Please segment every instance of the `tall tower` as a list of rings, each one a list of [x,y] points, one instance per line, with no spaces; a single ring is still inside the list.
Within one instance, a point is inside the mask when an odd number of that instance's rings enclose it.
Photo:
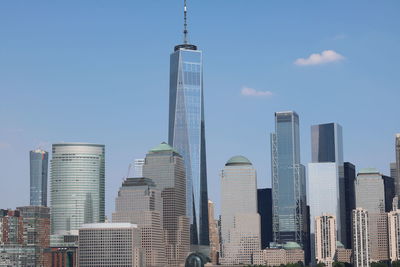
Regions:
[[[395,144],[396,162],[396,174],[397,174],[395,178],[396,195],[399,196],[400,196],[400,133],[399,133],[397,134],[396,135]]]
[[[300,162],[299,117],[294,111],[275,112],[275,133],[271,133],[272,187],[273,209],[273,232],[275,241],[281,243],[292,241],[299,243],[305,250],[307,225],[306,222],[306,196],[305,167]]]
[[[30,151],[30,206],[47,206],[47,193],[48,171],[48,152],[38,149],[36,150]]]
[[[52,145],[51,174],[51,234],[58,236],[63,236],[75,230],[77,231],[82,224],[104,222],[105,216],[105,149],[104,145],[83,143],[61,143]]]
[[[203,83],[202,58],[202,51],[198,50],[196,45],[188,43],[187,16],[186,0],[185,2],[184,11],[184,40],[183,44],[177,45],[170,57],[170,78],[169,101],[169,144],[181,154],[184,160],[187,180],[186,187],[186,215],[190,218],[191,228],[191,244],[209,245],[208,222],[208,196],[207,187],[206,156],[204,110]]]
[[[334,215],[325,214],[323,215],[315,217],[315,255],[317,263],[324,263],[326,266],[331,267],[334,261],[337,247],[336,222]]]
[[[370,254],[370,243],[369,230],[368,223],[369,225],[368,215],[368,211],[362,208],[357,208],[352,211],[352,229],[353,243],[352,248],[353,246],[353,267],[370,267],[370,263],[371,259]]]

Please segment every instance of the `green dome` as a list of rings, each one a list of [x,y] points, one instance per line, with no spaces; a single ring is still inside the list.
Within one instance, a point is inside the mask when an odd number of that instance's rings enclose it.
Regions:
[[[178,153],[177,151],[173,149],[170,145],[164,142],[162,142],[162,143],[150,150],[149,152],[165,152],[169,151],[173,152]]]
[[[252,165],[252,164],[246,157],[239,155],[230,158],[225,165],[227,166],[232,165]]]

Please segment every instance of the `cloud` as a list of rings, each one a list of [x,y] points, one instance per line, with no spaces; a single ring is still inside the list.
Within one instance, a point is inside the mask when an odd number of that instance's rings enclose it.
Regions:
[[[11,147],[12,146],[8,143],[4,142],[0,142],[0,149],[6,149]]]
[[[317,65],[323,64],[340,61],[345,59],[345,57],[338,53],[332,50],[326,50],[318,54],[319,53],[312,54],[307,58],[301,58],[297,59],[294,63],[296,65],[302,66]]]
[[[259,91],[255,89],[247,87],[243,87],[241,91],[241,95],[246,96],[266,97],[269,97],[273,95],[273,93],[269,91]]]

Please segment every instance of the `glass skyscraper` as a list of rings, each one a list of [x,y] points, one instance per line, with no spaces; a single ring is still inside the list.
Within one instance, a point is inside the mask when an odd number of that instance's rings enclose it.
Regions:
[[[47,193],[48,171],[48,152],[38,149],[30,152],[30,206],[47,206]]]
[[[275,112],[275,133],[271,134],[272,197],[273,199],[273,227],[274,241],[280,243],[291,241],[297,242],[305,248],[307,227],[306,220],[306,196],[305,167],[300,162],[299,118],[296,112],[291,111]]]
[[[104,222],[105,216],[105,149],[104,145],[97,144],[77,143],[61,143],[52,145],[51,174],[51,234],[61,236],[67,234],[74,230],[78,230],[81,225],[85,223],[93,223]]]
[[[169,144],[181,154],[184,160],[187,180],[186,196],[187,208],[186,213],[191,222],[191,244],[209,245],[208,222],[208,198],[207,185],[206,162],[205,134],[204,115],[203,85],[202,64],[202,52],[194,45],[185,43],[181,45],[176,46],[170,58],[170,85],[169,108]]]

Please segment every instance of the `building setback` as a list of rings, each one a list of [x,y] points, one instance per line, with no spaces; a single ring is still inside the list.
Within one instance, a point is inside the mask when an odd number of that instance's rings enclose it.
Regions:
[[[40,149],[30,151],[30,206],[47,206],[47,194],[48,172],[48,152]]]

